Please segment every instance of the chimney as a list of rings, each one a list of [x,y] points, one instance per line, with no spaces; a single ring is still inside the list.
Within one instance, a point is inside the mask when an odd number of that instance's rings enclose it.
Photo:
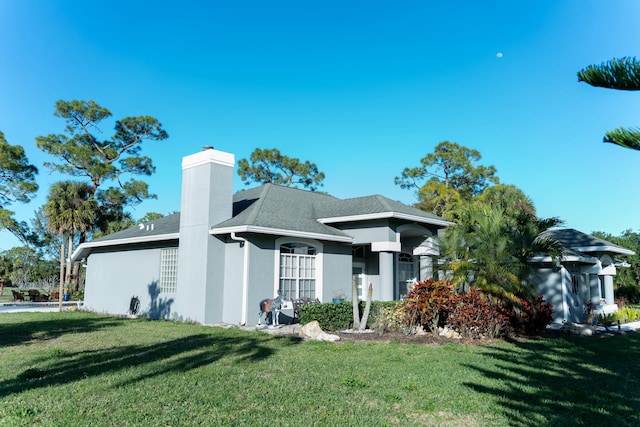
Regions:
[[[209,235],[209,228],[232,217],[233,201],[233,176],[235,161],[233,154],[216,150],[207,145],[200,152],[184,157],[182,161],[182,189],[178,262],[178,281],[176,293],[176,311],[179,316],[204,323],[216,322],[217,308],[210,305],[216,305],[215,293],[222,291],[217,282],[223,275],[213,273],[224,268],[224,245],[217,239]],[[213,313],[208,315],[202,313]]]
[[[181,229],[184,226],[190,227],[200,224],[206,225],[207,228],[232,217],[233,175],[235,161],[233,154],[218,151],[209,146],[205,146],[202,151],[183,158],[182,167]]]

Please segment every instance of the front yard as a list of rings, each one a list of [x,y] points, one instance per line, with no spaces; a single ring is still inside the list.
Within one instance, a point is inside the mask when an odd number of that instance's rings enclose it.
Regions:
[[[467,425],[537,426],[542,425],[640,425],[640,333],[603,338],[556,335],[548,338],[478,344],[456,342],[434,345],[391,342],[303,342],[294,338],[170,322],[119,319],[80,312],[0,314],[0,425],[152,425],[277,425],[281,426],[316,425]]]

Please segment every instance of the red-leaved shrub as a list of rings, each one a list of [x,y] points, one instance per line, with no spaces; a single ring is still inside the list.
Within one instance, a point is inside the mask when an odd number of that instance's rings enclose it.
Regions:
[[[532,304],[523,299],[521,299],[517,307],[512,306],[509,310],[509,314],[510,322],[516,333],[527,335],[534,335],[543,332],[553,319],[553,305],[545,300],[541,294]]]
[[[455,303],[448,314],[448,319],[447,324],[464,338],[494,338],[506,335],[509,331],[510,323],[509,318],[502,306],[498,303],[492,301],[481,293],[477,288],[473,287],[469,292],[455,295]]]
[[[447,317],[455,295],[452,284],[446,280],[437,280],[429,279],[429,280],[417,282],[410,288],[406,299],[401,303],[405,314],[405,323],[410,326],[421,326],[426,330],[436,332],[438,327],[443,327],[446,323]]]
[[[473,286],[469,292],[458,294],[448,280],[430,280],[417,282],[410,289],[407,297],[399,306],[404,313],[404,323],[411,328],[421,326],[426,330],[436,333],[439,327],[449,327],[465,338],[494,338],[507,335],[514,331],[519,334],[532,335],[542,332],[553,318],[553,305],[547,302],[540,295],[532,304],[521,298],[516,304],[510,303],[503,303],[493,299]]]

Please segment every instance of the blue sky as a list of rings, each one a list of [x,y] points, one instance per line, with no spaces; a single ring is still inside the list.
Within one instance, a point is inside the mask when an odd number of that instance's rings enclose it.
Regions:
[[[166,214],[180,209],[180,159],[207,144],[236,155],[236,159],[247,158],[255,148],[279,148],[284,155],[314,162],[327,175],[322,190],[341,198],[380,194],[409,204],[416,201],[414,193],[393,184],[404,167],[413,167],[440,142],[448,140],[481,151],[483,164],[495,166],[501,182],[518,186],[535,202],[539,217],[560,216],[568,226],[587,232],[598,230],[616,234],[628,228],[638,231],[640,204],[640,153],[601,142],[604,133],[617,126],[640,126],[640,94],[593,88],[577,81],[576,72],[585,66],[624,56],[640,56],[640,3],[634,0],[448,1],[233,1],[169,2],[0,0],[0,129],[10,144],[24,146],[30,161],[40,169],[38,197],[26,205],[12,205],[18,219],[28,221],[45,201],[51,183],[66,178],[49,172],[42,164],[51,159],[34,146],[36,136],[63,132],[64,122],[53,115],[56,100],[91,99],[110,109],[114,119],[149,114],[159,119],[171,137],[166,141],[145,143],[143,153],[152,157],[158,173],[147,180],[158,199],[144,202],[131,212],[137,219],[150,211]],[[0,251],[18,244],[10,234],[1,232]],[[103,138],[112,136],[113,121],[102,125]],[[246,187],[237,177],[236,190]]]

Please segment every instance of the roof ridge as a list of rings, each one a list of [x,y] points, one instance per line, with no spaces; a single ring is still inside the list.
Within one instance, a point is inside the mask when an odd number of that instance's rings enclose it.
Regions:
[[[249,214],[247,220],[248,223],[254,223],[257,217],[261,207],[265,202],[266,195],[270,192],[272,183],[265,183],[260,191],[259,195],[255,203],[252,204],[249,208]]]

